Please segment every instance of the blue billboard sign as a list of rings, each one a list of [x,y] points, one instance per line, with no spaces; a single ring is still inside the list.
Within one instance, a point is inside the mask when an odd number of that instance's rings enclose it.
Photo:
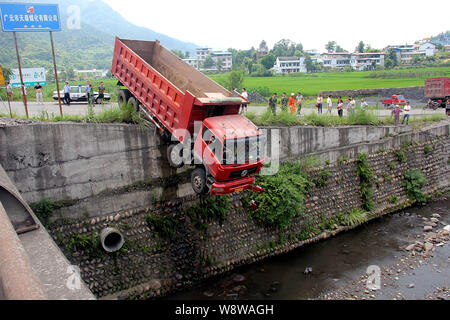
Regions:
[[[3,31],[10,32],[31,32],[54,31],[61,31],[61,21],[59,12],[59,8],[57,4],[36,4],[28,3],[30,4],[18,3],[0,3],[0,12],[1,18],[0,18]]]

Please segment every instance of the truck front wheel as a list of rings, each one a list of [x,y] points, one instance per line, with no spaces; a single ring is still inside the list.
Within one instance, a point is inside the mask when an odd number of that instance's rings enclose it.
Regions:
[[[197,168],[192,171],[191,178],[191,182],[193,190],[198,194],[203,194],[207,193],[208,189],[206,183],[206,173],[204,169],[202,168]]]
[[[171,144],[167,149],[167,155],[170,166],[175,168],[179,168],[183,166],[183,146],[180,142],[176,144]]]

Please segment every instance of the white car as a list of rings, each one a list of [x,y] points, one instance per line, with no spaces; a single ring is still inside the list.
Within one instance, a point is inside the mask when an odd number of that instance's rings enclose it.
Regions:
[[[70,86],[70,100],[74,102],[87,102],[86,90],[86,86]],[[105,92],[104,95],[104,99],[102,100],[109,101],[111,98],[109,94]],[[95,103],[98,103],[98,92],[94,92],[94,99]],[[53,98],[54,100],[58,100],[58,98],[57,91],[53,91]],[[60,96],[62,100],[64,97],[64,91],[60,91]]]

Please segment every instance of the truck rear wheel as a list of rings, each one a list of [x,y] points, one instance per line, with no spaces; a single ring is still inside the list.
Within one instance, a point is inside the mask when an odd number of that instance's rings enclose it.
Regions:
[[[184,165],[183,160],[183,146],[180,142],[176,144],[171,144],[167,149],[167,155],[168,161],[171,167],[175,168],[179,168],[183,166]]]
[[[135,111],[138,112],[139,112],[139,104],[140,104],[138,100],[134,97],[130,97],[128,100],[128,104],[132,104],[134,108]]]
[[[206,183],[206,173],[204,169],[202,168],[197,168],[192,171],[191,178],[191,182],[193,190],[198,194],[203,194],[207,193],[208,189]]]
[[[118,93],[118,102],[119,106],[128,103],[128,101],[131,95],[129,91],[128,90],[120,89]]]

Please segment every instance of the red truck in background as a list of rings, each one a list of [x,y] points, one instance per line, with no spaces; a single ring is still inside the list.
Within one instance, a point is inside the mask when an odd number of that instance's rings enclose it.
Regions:
[[[262,189],[254,185],[255,179],[254,175],[260,171],[264,163],[265,135],[247,118],[239,114],[240,105],[250,103],[236,93],[231,93],[160,45],[159,41],[149,41],[129,40],[116,38],[112,66],[112,73],[118,80],[118,84],[126,87],[118,92],[118,103],[132,103],[158,128],[163,139],[168,144],[167,153],[169,164],[173,167],[178,168],[184,165],[196,165],[191,175],[191,183],[194,191],[199,194],[210,193],[214,195],[222,195],[249,189],[261,193]]]
[[[406,104],[406,100],[403,95],[391,95],[393,96],[389,99],[384,99],[383,98],[382,103],[385,107],[389,107],[392,105],[404,105]]]
[[[435,103],[439,103],[441,107],[445,107],[445,102],[446,104],[447,99],[450,99],[450,77],[439,77],[437,78],[430,78],[425,80],[425,97]]]

